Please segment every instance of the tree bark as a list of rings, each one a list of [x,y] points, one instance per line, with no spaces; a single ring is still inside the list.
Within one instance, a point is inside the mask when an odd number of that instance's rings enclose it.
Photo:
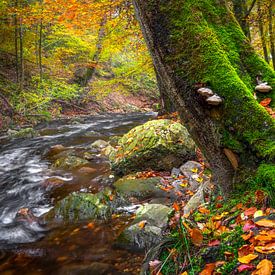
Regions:
[[[15,14],[14,17],[14,39],[15,55],[15,61],[16,77],[16,81],[18,84],[19,80],[19,66],[18,49],[18,23],[17,14]],[[15,3],[15,4],[16,9],[18,5],[18,1],[16,0]]]
[[[233,180],[243,167],[257,166],[261,161],[274,160],[275,153],[274,142],[274,123],[265,109],[260,106],[253,96],[253,90],[255,86],[256,76],[259,74],[275,88],[275,77],[274,72],[253,50],[235,18],[224,0],[202,0],[198,1],[188,0],[134,0],[135,10],[155,66],[165,88],[167,96],[174,102],[183,122],[189,131],[192,137],[211,165],[215,183],[228,195],[233,189]],[[208,86],[219,96],[224,100],[220,106],[210,106],[197,92],[197,83],[203,83]],[[233,164],[238,160],[239,170]]]

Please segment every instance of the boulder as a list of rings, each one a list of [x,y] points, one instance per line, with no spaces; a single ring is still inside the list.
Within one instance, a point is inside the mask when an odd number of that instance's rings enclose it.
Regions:
[[[190,160],[195,158],[195,145],[193,141],[190,137],[185,127],[179,123],[165,119],[160,119],[147,122],[143,125],[134,128],[120,139],[116,148],[116,151],[109,156],[112,168],[117,174],[129,174],[129,172],[143,170],[150,168],[156,170],[169,170],[180,165],[184,161]]]
[[[52,165],[53,168],[66,169],[73,169],[77,168],[81,166],[83,166],[89,163],[88,161],[79,157],[71,155],[67,155],[69,156],[66,156],[56,159]]]
[[[112,213],[112,209],[110,201],[110,197],[112,193],[111,189],[107,188],[102,191],[96,194],[86,193],[73,193],[63,199],[57,203],[55,207],[45,216],[46,221],[56,220],[69,221],[75,221],[90,219],[105,219],[110,218]]]
[[[159,204],[145,204],[138,209],[136,213],[136,217],[129,227],[125,229],[123,233],[119,237],[117,241],[118,245],[135,248],[136,249],[148,249],[152,246],[158,243],[162,240],[162,231],[166,228],[168,221],[168,216],[172,211],[169,207]]]
[[[108,146],[109,144],[109,143],[103,140],[97,140],[91,144],[91,147],[94,148],[102,149]]]
[[[155,177],[144,179],[137,179],[130,175],[124,177],[120,179],[114,183],[114,186],[116,190],[119,195],[125,198],[134,197],[142,200],[147,198],[150,197],[162,197],[167,196],[167,192],[163,191],[158,187],[160,184],[161,178],[159,177]]]

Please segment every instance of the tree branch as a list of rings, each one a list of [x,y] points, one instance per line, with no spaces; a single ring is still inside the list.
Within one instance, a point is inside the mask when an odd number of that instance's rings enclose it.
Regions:
[[[257,1],[258,0],[253,0],[253,1],[245,16],[244,19],[247,19],[255,5]]]

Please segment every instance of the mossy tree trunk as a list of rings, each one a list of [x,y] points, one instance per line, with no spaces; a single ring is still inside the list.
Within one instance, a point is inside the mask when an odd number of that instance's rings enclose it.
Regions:
[[[255,168],[262,162],[273,161],[275,156],[274,131],[274,122],[271,117],[253,96],[257,75],[262,75],[263,80],[268,82],[275,90],[275,77],[274,72],[269,65],[257,55],[251,47],[238,22],[224,0],[133,0],[137,16],[139,20],[156,68],[170,100],[174,103],[191,135],[210,163],[214,176],[214,180],[227,194],[232,191],[234,178],[239,175],[241,170],[251,167]],[[223,103],[219,107],[209,106],[197,92],[198,83],[204,83],[223,99]],[[267,95],[274,98],[274,92]],[[238,167],[236,171],[236,158],[238,162]]]

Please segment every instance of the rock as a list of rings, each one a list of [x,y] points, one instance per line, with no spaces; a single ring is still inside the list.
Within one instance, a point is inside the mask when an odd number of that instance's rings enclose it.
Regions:
[[[256,91],[263,93],[267,93],[271,91],[272,89],[272,87],[268,85],[266,84],[268,83],[264,83],[257,85],[255,88]]]
[[[171,177],[178,177],[180,175],[181,171],[181,170],[177,168],[173,168],[171,172]]]
[[[214,95],[207,98],[206,101],[209,105],[217,106],[221,104],[223,102],[222,98],[215,94]]]
[[[108,145],[108,146],[102,149],[101,154],[102,154],[107,157],[110,157],[112,153],[113,155],[115,152],[115,148],[110,145]]]
[[[182,174],[188,178],[192,177],[192,176],[197,174],[201,172],[203,169],[202,165],[199,163],[195,161],[188,161],[180,167],[180,170]]]
[[[191,211],[195,209],[199,206],[204,203],[204,193],[209,193],[210,189],[210,178],[209,180],[201,184],[198,189],[196,193],[193,195],[184,208],[184,214],[186,215],[190,214]]]
[[[90,167],[83,167],[79,169],[78,172],[82,174],[92,174],[96,172],[97,170],[97,169]]]
[[[45,219],[48,221],[54,220],[73,221],[77,221],[89,219],[106,219],[111,217],[112,212],[112,208],[110,204],[110,200],[109,196],[113,193],[110,188],[107,188],[102,191],[96,194],[86,193],[73,193],[58,202],[54,208],[50,212],[46,214]]]
[[[53,168],[70,169],[74,169],[78,167],[83,166],[89,163],[87,160],[74,156],[68,155],[70,156],[65,156],[57,159],[55,160],[52,166]]]
[[[118,145],[115,152],[109,156],[111,162],[112,168],[117,174],[128,174],[132,171],[140,171],[150,168],[156,170],[169,170],[180,165],[182,161],[186,161],[195,157],[195,145],[184,126],[179,123],[164,119],[156,120],[150,121],[141,126],[137,126],[125,135],[119,140]]]
[[[67,148],[60,144],[59,145],[55,145],[51,147],[50,148],[48,152],[47,151],[47,156],[50,157],[51,157],[60,153],[66,150],[67,150]]]
[[[9,138],[32,138],[37,136],[40,134],[37,131],[32,128],[23,128],[25,129],[21,129],[17,131],[18,130],[13,130],[9,129],[7,133]]]
[[[116,274],[113,266],[105,263],[95,262],[92,263],[87,265],[88,264],[73,264],[65,265],[56,273],[59,275],[99,275],[112,274]]]
[[[109,143],[103,140],[97,140],[91,144],[91,147],[94,148],[102,149],[108,146],[109,144]]]
[[[199,88],[197,92],[201,95],[208,98],[209,97],[214,95],[213,91],[211,89],[207,88]]]
[[[162,232],[167,227],[168,217],[172,210],[168,207],[160,204],[145,204],[138,209],[136,213],[136,217],[130,226],[124,230],[124,232],[119,236],[118,240],[118,244],[125,246],[132,247],[138,249],[148,249],[155,244],[159,243],[162,239]]]
[[[167,196],[167,193],[159,188],[158,185],[160,185],[161,178],[157,177],[150,178],[144,179],[136,179],[130,176],[125,176],[114,183],[114,186],[118,194],[119,194],[123,197],[127,198],[132,197],[143,199],[154,196],[155,197],[162,197]]]

